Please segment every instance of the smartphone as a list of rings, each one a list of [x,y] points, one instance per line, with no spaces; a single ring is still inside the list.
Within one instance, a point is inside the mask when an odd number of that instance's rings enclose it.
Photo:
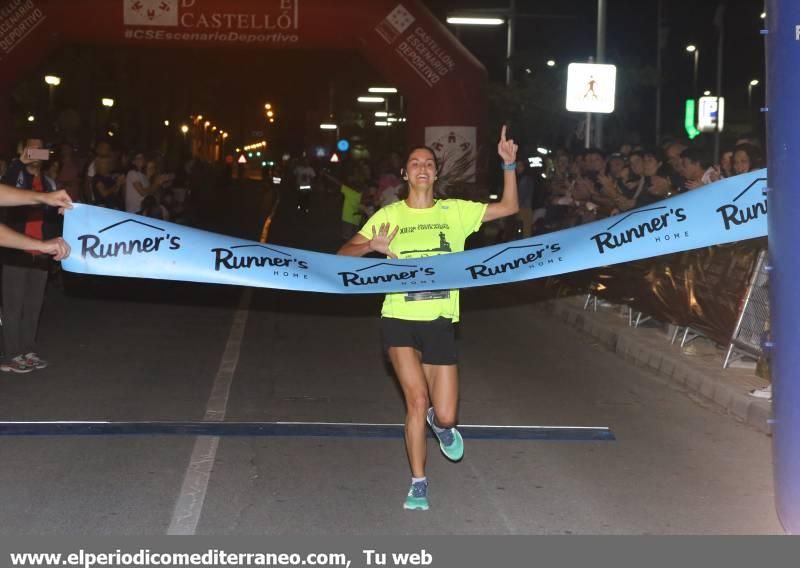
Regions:
[[[27,157],[32,160],[45,161],[49,160],[50,155],[50,151],[47,149],[42,149],[28,148],[26,151]]]

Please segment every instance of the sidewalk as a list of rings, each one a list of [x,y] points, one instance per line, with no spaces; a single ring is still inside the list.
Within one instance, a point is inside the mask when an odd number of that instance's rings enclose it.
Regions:
[[[738,419],[766,434],[771,433],[771,402],[748,395],[749,390],[766,386],[768,381],[755,375],[752,370],[732,368],[722,369],[723,354],[717,349],[696,355],[687,355],[683,353],[678,340],[674,345],[670,343],[671,337],[660,327],[629,327],[627,317],[623,316],[617,306],[598,307],[598,311],[583,311],[585,296],[575,297],[549,301],[544,304],[544,309],[559,319],[598,340],[603,346],[636,365],[647,369],[685,389],[689,395],[712,403]]]

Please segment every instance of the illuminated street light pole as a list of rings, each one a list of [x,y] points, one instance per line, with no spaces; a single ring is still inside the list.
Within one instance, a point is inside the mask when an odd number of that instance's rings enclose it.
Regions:
[[[513,79],[513,69],[514,41],[516,21],[516,0],[510,0],[507,22],[507,42],[506,65],[506,86],[510,86]]]
[[[693,98],[695,98],[697,93],[698,73],[699,55],[699,49],[695,45],[691,44],[685,48],[687,52],[693,54],[693,78],[691,96]]]
[[[722,0],[718,5],[715,13],[713,22],[717,32],[717,51],[716,74],[716,97],[723,97],[723,76],[725,21],[725,17],[727,6],[725,0]],[[714,142],[714,151],[713,155],[714,163],[718,163],[720,155],[721,135],[719,128],[719,121],[715,121]]]
[[[600,64],[605,63],[606,35],[607,5],[605,0],[598,0],[597,9],[598,13],[597,20],[596,59],[596,63]],[[595,145],[599,148],[603,148],[603,114],[600,112],[596,118],[595,133]]]
[[[501,25],[507,22],[507,41],[506,64],[506,86],[510,85],[512,80],[512,69],[513,43],[515,27],[514,20],[514,16],[516,9],[516,4],[515,0],[510,0],[510,6],[506,20],[496,17],[475,17],[453,16],[446,18],[447,23],[455,25],[494,26]]]
[[[100,102],[103,109],[103,128],[109,133],[110,131],[109,126],[110,128],[111,110],[115,103],[114,99],[106,97],[102,97]],[[114,134],[108,134],[112,136]]]
[[[759,80],[757,79],[752,79],[748,84],[748,112],[751,112],[752,102],[752,88],[759,85]]]
[[[57,76],[53,75],[46,75],[44,78],[45,83],[48,85],[49,97],[49,107],[51,111],[54,110],[54,89],[61,84],[61,78]]]

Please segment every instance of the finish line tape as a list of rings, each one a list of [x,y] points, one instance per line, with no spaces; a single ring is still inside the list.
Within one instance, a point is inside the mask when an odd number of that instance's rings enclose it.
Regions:
[[[80,204],[65,213],[64,239],[73,247],[69,258],[61,262],[65,270],[87,274],[185,281],[343,294],[405,292],[467,288],[528,280],[765,236],[767,232],[766,169],[726,179],[623,214],[553,233],[459,253],[404,260],[346,257],[270,245],[225,236],[109,209]]]
[[[0,425],[0,436],[89,436],[118,435],[159,435],[312,437],[397,438],[402,438],[404,434],[404,424],[342,423],[318,422],[251,422],[175,421],[128,422],[90,421],[2,421]],[[504,440],[582,441],[612,441],[616,439],[612,431],[606,427],[546,426],[458,425],[459,432],[467,439]]]

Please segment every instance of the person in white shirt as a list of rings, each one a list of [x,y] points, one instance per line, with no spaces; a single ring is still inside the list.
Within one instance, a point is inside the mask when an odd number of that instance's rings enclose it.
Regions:
[[[131,213],[138,213],[142,208],[142,202],[146,196],[156,194],[161,188],[172,176],[158,175],[155,161],[146,161],[143,153],[137,153],[132,161],[133,167],[128,173],[126,177],[125,190],[125,211]]]
[[[132,161],[133,168],[127,173],[125,187],[125,212],[136,213],[141,210],[141,203],[145,196],[151,194],[150,184],[145,172],[146,159],[143,153],[137,153],[134,157]]]

